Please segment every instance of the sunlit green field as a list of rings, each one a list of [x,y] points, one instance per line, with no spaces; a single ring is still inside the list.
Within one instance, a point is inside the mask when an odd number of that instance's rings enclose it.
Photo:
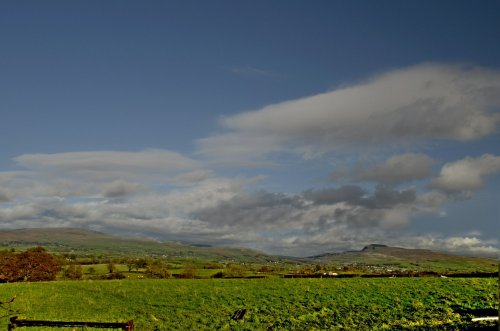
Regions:
[[[22,283],[0,284],[0,301],[5,301],[16,295],[14,302],[0,310],[0,315],[7,315],[5,308],[15,310],[20,318],[54,320],[97,321],[109,322],[134,320],[137,330],[411,330],[463,330],[470,326],[470,316],[480,309],[498,309],[498,280],[494,278],[485,279],[401,278],[365,279],[245,279],[147,280],[93,281],[64,281],[41,283]],[[242,321],[235,321],[230,318],[238,308],[248,309]],[[3,316],[0,323],[0,329],[7,330],[8,318]],[[35,328],[19,328],[16,330],[35,330]]]

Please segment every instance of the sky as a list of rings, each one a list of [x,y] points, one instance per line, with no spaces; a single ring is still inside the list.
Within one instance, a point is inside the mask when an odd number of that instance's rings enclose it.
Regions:
[[[500,257],[500,26],[498,1],[310,1],[138,1],[120,0],[98,1],[35,1],[19,0],[0,4],[0,229],[78,227],[116,234],[187,243],[247,247],[272,254],[302,256],[356,249],[372,243],[494,257]]]

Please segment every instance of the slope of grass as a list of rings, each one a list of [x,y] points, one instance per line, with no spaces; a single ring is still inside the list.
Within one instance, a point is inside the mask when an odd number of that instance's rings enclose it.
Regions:
[[[20,317],[35,319],[92,321],[125,321],[133,319],[138,330],[341,330],[466,330],[470,325],[469,318],[480,309],[498,309],[497,279],[445,279],[437,278],[415,279],[387,279],[295,279],[229,280],[157,280],[91,281],[0,284],[0,302],[15,295],[17,296],[11,308],[18,311]],[[239,308],[248,309],[242,321],[233,321],[230,316]],[[6,329],[7,317],[0,319],[0,328]]]
[[[171,259],[202,259],[206,261],[236,261],[250,263],[264,263],[270,260],[291,263],[296,262],[268,255],[251,249],[226,247],[202,247],[172,242],[162,242],[146,239],[118,237],[94,231],[70,228],[48,228],[44,229],[25,229],[0,231],[0,243],[5,249],[10,248],[23,249],[35,246],[43,246],[52,252],[61,253],[74,253],[80,256],[111,257],[163,257]]]

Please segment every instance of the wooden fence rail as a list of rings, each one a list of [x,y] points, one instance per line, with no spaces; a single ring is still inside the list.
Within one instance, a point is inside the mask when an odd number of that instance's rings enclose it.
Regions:
[[[103,328],[120,329],[126,331],[133,331],[134,327],[133,320],[124,323],[114,322],[89,322],[67,321],[55,321],[33,320],[18,319],[16,315],[15,317],[10,318],[10,323],[8,326],[8,330],[11,331],[18,327],[44,326],[57,327],[70,327],[75,326],[97,328]]]

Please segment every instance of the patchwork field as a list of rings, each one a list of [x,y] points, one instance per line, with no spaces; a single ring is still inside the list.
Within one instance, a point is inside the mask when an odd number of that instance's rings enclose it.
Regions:
[[[137,330],[358,330],[472,330],[470,320],[471,316],[491,315],[498,308],[498,278],[474,279],[426,278],[340,279],[275,279],[245,279],[147,280],[93,281],[64,281],[40,283],[16,283],[0,284],[0,301],[6,301],[16,295],[12,304],[2,304],[0,311],[0,329],[7,330],[8,316],[16,315],[21,318],[34,319],[86,321],[104,321],[109,322],[134,320]],[[247,310],[242,320],[235,321],[230,318],[235,311],[243,308]],[[475,324],[476,328],[495,329],[495,324],[490,323]],[[19,328],[15,330],[37,330],[34,328]]]

